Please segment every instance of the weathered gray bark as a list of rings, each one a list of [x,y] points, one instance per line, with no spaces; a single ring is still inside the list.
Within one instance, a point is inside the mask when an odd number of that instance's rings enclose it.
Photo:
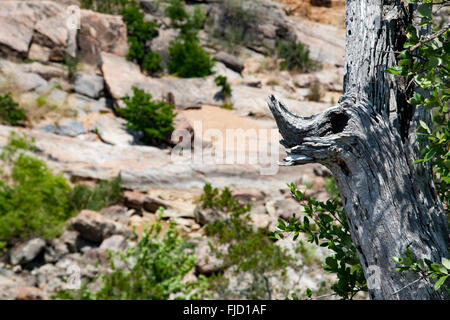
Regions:
[[[444,290],[434,291],[432,282],[423,279],[418,281],[419,275],[413,272],[400,273],[394,270],[397,266],[392,260],[392,256],[401,256],[409,246],[417,258],[426,258],[438,262],[442,256],[448,257],[449,238],[446,219],[442,205],[436,194],[429,165],[411,165],[420,154],[415,132],[419,119],[429,121],[429,115],[420,107],[414,108],[406,103],[411,93],[403,79],[384,73],[386,68],[396,64],[394,50],[401,50],[404,40],[404,30],[411,20],[409,10],[400,0],[346,0],[346,73],[344,79],[344,93],[337,105],[316,116],[305,118],[292,114],[282,103],[272,96],[268,102],[283,138],[281,142],[288,149],[288,156],[285,160],[286,166],[317,162],[327,166],[335,176],[345,208],[353,240],[357,249],[367,279],[373,276],[375,286],[368,287],[371,299],[448,299]]]

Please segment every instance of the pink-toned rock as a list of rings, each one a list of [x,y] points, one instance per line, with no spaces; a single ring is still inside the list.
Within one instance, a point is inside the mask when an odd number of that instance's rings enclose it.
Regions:
[[[169,142],[174,145],[179,145],[181,146],[188,145],[193,142],[194,136],[194,130],[187,117],[179,111],[173,120],[173,124],[174,130],[171,135]]]
[[[239,190],[233,191],[232,196],[233,194],[233,198],[240,200],[244,202],[252,202],[262,200],[266,197],[266,195],[262,190],[254,189],[241,189]]]
[[[125,205],[126,207],[131,208],[137,210],[142,210],[145,198],[145,195],[137,191],[125,191],[124,193]]]
[[[43,299],[43,293],[39,288],[35,287],[20,286],[18,287],[17,288],[17,293],[16,300],[39,300]]]
[[[81,58],[85,63],[97,64],[101,51],[112,53],[121,56],[125,56],[128,51],[127,29],[125,24],[120,16],[116,16],[94,12],[89,10],[81,10],[81,28],[79,31],[79,44],[81,52]]]
[[[106,218],[99,213],[95,211],[87,210],[82,210],[79,215],[69,220],[69,224],[74,230],[78,231],[81,237],[89,241],[100,243],[105,239],[115,234],[119,234],[125,237],[131,237],[132,233],[132,230],[120,223],[114,221],[110,219]]]

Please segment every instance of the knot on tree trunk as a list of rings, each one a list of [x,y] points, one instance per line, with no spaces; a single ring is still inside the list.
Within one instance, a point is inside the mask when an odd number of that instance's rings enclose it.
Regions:
[[[280,143],[287,148],[288,157],[284,159],[283,165],[295,165],[313,162],[317,162],[325,164],[328,162],[337,162],[342,158],[344,147],[350,140],[354,140],[355,137],[352,130],[347,130],[352,114],[346,109],[347,105],[356,103],[351,97],[338,105],[330,108],[319,114],[308,117],[302,117],[289,111],[285,104],[272,95],[268,100],[269,107],[276,121],[279,131],[283,138]]]

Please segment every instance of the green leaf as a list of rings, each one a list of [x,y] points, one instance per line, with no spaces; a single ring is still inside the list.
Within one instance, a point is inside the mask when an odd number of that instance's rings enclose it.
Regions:
[[[444,257],[442,257],[442,265],[449,270],[450,270],[450,259],[448,259]]]
[[[417,9],[417,11],[421,17],[427,18],[430,19],[432,18],[432,9],[430,5],[426,4],[421,4]]]
[[[430,129],[426,123],[424,121],[420,120],[419,123],[420,121],[420,126],[424,129],[430,134],[431,134],[431,130]]]
[[[447,275],[442,277],[435,283],[434,288],[435,290],[439,290],[439,289],[444,283],[449,276],[450,275]]]
[[[395,75],[400,75],[403,71],[404,70],[403,67],[399,66],[393,66],[395,67],[387,68],[385,71],[388,73]]]

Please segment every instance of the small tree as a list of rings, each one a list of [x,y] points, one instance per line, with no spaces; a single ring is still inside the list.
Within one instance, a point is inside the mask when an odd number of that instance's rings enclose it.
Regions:
[[[12,97],[11,93],[7,93],[0,97],[0,123],[7,124],[15,126],[21,124],[21,122],[27,119],[26,115],[24,111],[18,107],[19,105]]]
[[[170,59],[168,63],[169,72],[183,78],[202,77],[212,74],[212,67],[214,66],[214,62],[209,55],[200,45],[195,33],[188,32],[180,35],[177,39],[172,42],[169,51]]]
[[[133,97],[127,95],[120,99],[126,104],[126,107],[118,109],[118,112],[128,121],[127,128],[142,132],[143,136],[143,142],[150,144],[154,144],[159,143],[167,138],[168,135],[174,130],[173,125],[173,118],[177,115],[173,112],[174,106],[162,101],[152,101],[152,95],[139,88],[133,87]]]

